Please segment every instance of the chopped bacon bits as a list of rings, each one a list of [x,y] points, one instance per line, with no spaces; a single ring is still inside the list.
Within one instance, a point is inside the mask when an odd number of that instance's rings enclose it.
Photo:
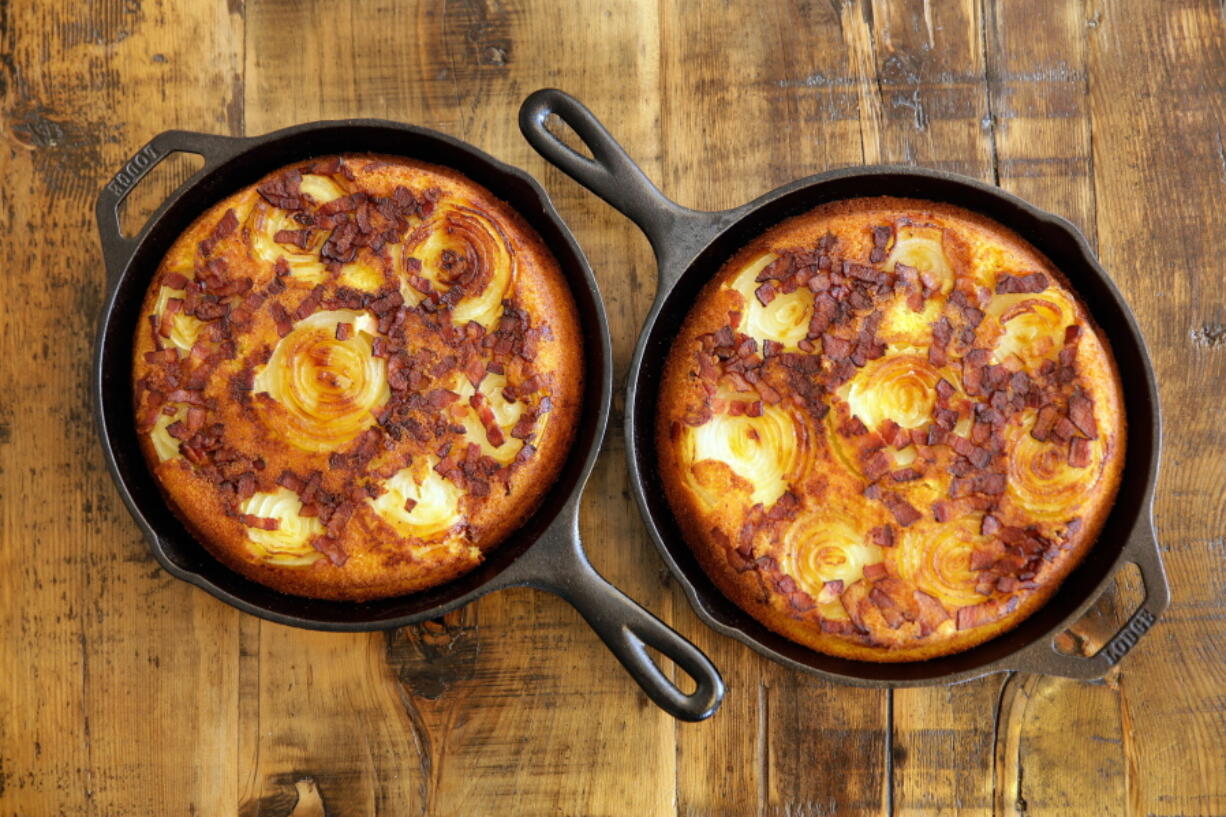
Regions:
[[[1031,431],[1031,436],[1036,440],[1043,442],[1047,441],[1059,416],[1058,410],[1052,405],[1042,407],[1039,412]]]
[[[863,470],[866,479],[871,482],[875,481],[889,472],[893,465],[893,458],[883,450],[877,450],[863,459]]]
[[[864,578],[870,581],[877,581],[886,578],[888,574],[885,564],[881,562],[871,564],[863,566],[863,574]]]
[[[773,284],[767,282],[760,285],[755,291],[755,295],[759,301],[764,306],[768,305],[773,301],[777,294],[777,292]]]
[[[1068,464],[1073,467],[1082,468],[1089,466],[1092,461],[1090,440],[1079,437],[1073,439],[1070,444],[1068,459]]]
[[[958,610],[956,618],[957,629],[960,631],[977,627],[995,620],[995,607],[990,601],[976,605],[962,607]]]
[[[249,527],[269,531],[274,531],[280,529],[280,520],[276,518],[264,518],[247,514],[239,514],[237,518],[243,524]]]
[[[310,245],[312,231],[309,229],[300,229],[296,230],[279,230],[274,235],[274,242],[296,246],[301,250],[306,250]]]
[[[893,515],[900,526],[907,527],[923,518],[923,514],[903,498],[889,493],[883,495],[882,501]]]
[[[1016,294],[1041,292],[1048,288],[1049,282],[1046,274],[1036,272],[1020,276],[1003,275],[998,278],[995,290],[996,294]]]
[[[1069,397],[1069,419],[1090,440],[1097,439],[1097,427],[1093,412],[1093,405],[1091,400],[1082,393],[1078,392]]]
[[[883,525],[871,529],[868,534],[868,540],[872,543],[882,547],[893,547],[895,543],[894,529],[889,525]],[[839,589],[841,593],[842,586],[840,581]]]

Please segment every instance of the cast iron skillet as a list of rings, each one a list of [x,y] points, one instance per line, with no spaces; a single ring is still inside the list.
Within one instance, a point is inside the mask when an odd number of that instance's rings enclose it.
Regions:
[[[97,332],[93,382],[97,421],[107,464],[125,503],[148,540],[154,556],[167,571],[243,611],[284,624],[331,631],[363,631],[392,628],[434,618],[497,589],[524,584],[555,593],[574,605],[654,702],[679,719],[700,720],[712,715],[725,691],[718,671],[699,650],[603,579],[588,562],[579,540],[578,515],[581,493],[598,454],[607,423],[612,389],[610,340],[602,301],[588,262],[541,187],[531,177],[456,139],[422,128],[377,119],[309,123],[253,138],[235,138],[180,131],[163,132],[139,150],[98,195],[96,213],[109,279],[108,292]],[[184,528],[165,504],[138,448],[132,415],[130,366],[133,336],[144,294],[163,253],[196,216],[225,196],[281,166],[314,156],[341,152],[375,152],[401,155],[455,168],[506,201],[532,225],[555,254],[577,305],[584,333],[585,393],[576,438],[557,482],[534,515],[475,571],[444,585],[416,594],[363,603],[313,600],[281,594],[244,578],[213,559]],[[116,208],[137,182],[162,159],[175,151],[200,154],[205,165],[161,205],[136,237],[122,236]],[[645,649],[648,645],[669,657],[698,682],[688,696],[663,674]]]
[[[908,167],[874,166],[831,171],[787,184],[741,207],[719,212],[692,211],[669,200],[649,181],[592,113],[574,98],[558,90],[544,89],[529,96],[520,110],[520,126],[529,142],[547,159],[633,220],[646,233],[658,260],[659,286],[628,374],[625,432],[633,491],[653,540],[699,616],[712,627],[787,666],[847,683],[876,686],[905,686],[955,682],[1001,671],[1020,670],[1086,679],[1099,678],[1149,630],[1170,599],[1152,523],[1152,499],[1159,459],[1160,425],[1157,391],[1145,346],[1131,312],[1075,226],[998,189],[955,174]],[[1093,549],[1052,598],[1017,628],[966,652],[922,662],[893,664],[852,661],[816,653],[770,631],[724,597],[698,565],[685,542],[666,501],[658,473],[654,433],[658,391],[666,353],[698,293],[729,256],[777,222],[832,200],[881,195],[912,197],[952,203],[983,214],[1013,229],[1047,255],[1069,277],[1111,342],[1123,382],[1129,436],[1124,475],[1118,498]],[[1147,592],[1144,602],[1106,646],[1090,658],[1055,651],[1053,638],[1082,616],[1127,561],[1138,565]],[[577,133],[595,158],[577,154],[544,126],[553,113]]]

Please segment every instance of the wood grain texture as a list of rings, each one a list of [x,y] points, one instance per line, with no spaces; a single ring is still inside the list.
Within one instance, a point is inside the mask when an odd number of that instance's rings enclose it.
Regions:
[[[755,5],[684,0],[387,0],[255,0],[185,4],[156,0],[105,0],[87,5],[58,2],[0,4],[1,238],[13,300],[0,329],[0,815],[329,815],[1010,815],[1226,816],[1226,593],[1226,436],[1214,405],[1226,397],[1226,313],[1220,293],[1220,203],[1226,191],[1226,15],[1211,0],[915,0],[795,0]],[[721,712],[704,724],[677,724],[651,705],[573,610],[554,597],[523,589],[496,594],[436,621],[382,635],[304,633],[244,616],[161,572],[120,503],[96,447],[87,386],[93,328],[105,286],[91,210],[99,186],[146,139],[169,127],[249,135],[311,119],[377,115],[452,133],[541,179],[592,261],[609,312],[619,384],[656,285],[649,245],[629,222],[534,154],[513,125],[522,97],[546,85],[579,95],[666,193],[689,207],[733,207],[789,180],[835,167],[889,161],[944,168],[994,182],[1079,225],[1135,310],[1157,368],[1167,425],[1157,518],[1174,596],[1170,612],[1103,683],[1020,675],[893,693],[840,686],[786,671],[701,625],[648,542],[627,486],[619,412],[583,502],[582,533],[596,567],[703,648],[722,669],[730,691]],[[1142,590],[1132,575],[1061,643],[1091,653],[1134,608]],[[136,223],[191,167],[179,162],[144,183],[127,214]]]

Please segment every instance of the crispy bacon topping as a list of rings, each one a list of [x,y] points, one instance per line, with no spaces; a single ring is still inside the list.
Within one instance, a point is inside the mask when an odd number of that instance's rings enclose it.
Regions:
[[[995,292],[999,294],[1039,293],[1048,288],[1049,284],[1047,276],[1039,271],[1019,276],[1003,275],[997,280]]]

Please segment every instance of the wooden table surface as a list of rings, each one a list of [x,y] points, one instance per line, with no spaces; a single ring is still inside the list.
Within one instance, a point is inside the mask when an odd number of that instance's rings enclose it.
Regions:
[[[1226,815],[1226,422],[1226,315],[1221,288],[1226,190],[1226,9],[1210,0],[1020,2],[1002,0],[715,2],[632,0],[231,1],[101,0],[93,3],[20,1],[0,4],[1,238],[9,296],[0,336],[0,817],[55,815],[882,815]],[[884,691],[840,686],[785,670],[706,628],[694,615],[649,542],[630,496],[618,418],[584,499],[582,531],[595,566],[710,654],[729,685],[723,709],[707,723],[681,725],[652,706],[572,609],[555,597],[524,589],[494,594],[440,621],[384,634],[321,634],[274,625],[240,613],[160,571],[104,470],[86,384],[105,279],[92,216],[97,190],[143,142],[166,128],[250,135],[321,117],[378,116],[432,127],[470,142],[540,178],[588,254],[608,303],[620,382],[656,283],[648,243],[625,219],[543,161],[522,139],[514,122],[521,99],[540,86],[560,86],[583,99],[667,193],[693,208],[728,208],[794,178],[836,167],[888,161],[948,169],[995,183],[1079,224],[1136,313],[1156,364],[1167,428],[1156,512],[1173,605],[1119,668],[1097,684],[1015,673],[939,688]],[[1140,591],[1134,575],[1110,593],[1067,643],[1088,650],[1132,610]],[[125,219],[135,226],[194,165],[166,162],[134,195]]]

